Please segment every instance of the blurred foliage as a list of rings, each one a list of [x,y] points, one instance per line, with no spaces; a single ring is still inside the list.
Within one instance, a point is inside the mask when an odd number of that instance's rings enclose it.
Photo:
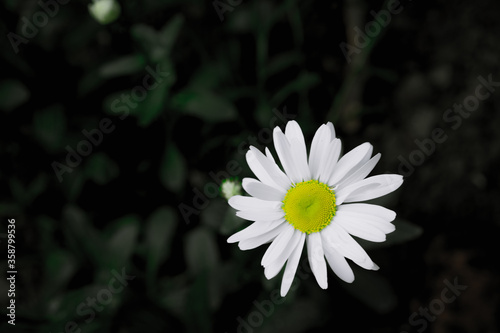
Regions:
[[[383,243],[361,242],[382,269],[378,272],[355,269],[356,281],[348,286],[329,272],[329,290],[319,289],[304,260],[300,267],[305,273],[286,298],[274,298],[282,277],[266,280],[259,262],[265,249],[244,252],[225,241],[230,234],[247,226],[217,193],[222,178],[252,176],[242,153],[249,145],[270,146],[269,130],[293,118],[299,121],[308,140],[320,124],[332,120],[346,151],[367,140],[384,156],[374,173],[397,173],[400,161],[416,149],[414,139],[429,137],[433,128],[443,125],[442,112],[472,92],[478,75],[498,75],[498,5],[484,0],[450,6],[445,2],[401,2],[404,9],[349,64],[338,44],[353,41],[353,28],[374,19],[368,14],[386,7],[387,1],[212,1],[120,1],[120,16],[103,26],[89,14],[90,1],[27,1],[4,0],[0,2],[1,51],[0,106],[1,121],[0,212],[2,219],[16,218],[16,262],[18,267],[15,329],[1,320],[1,332],[62,332],[66,330],[86,332],[245,332],[320,332],[329,330],[386,332],[410,330],[408,318],[420,305],[426,306],[434,295],[431,287],[465,270],[434,267],[424,255],[437,258],[464,250],[474,261],[476,271],[495,270],[491,253],[497,252],[500,149],[498,93],[489,99],[456,131],[446,130],[450,138],[408,176],[402,189],[378,202],[398,212],[395,232]],[[7,305],[6,280],[0,282],[0,304]],[[456,305],[447,314],[474,321]],[[492,332],[495,320],[488,316],[480,320]],[[0,270],[6,271],[7,260],[2,254]],[[117,279],[124,271],[132,280]],[[97,306],[89,303],[89,298],[98,298]],[[499,275],[485,275],[489,282]]]

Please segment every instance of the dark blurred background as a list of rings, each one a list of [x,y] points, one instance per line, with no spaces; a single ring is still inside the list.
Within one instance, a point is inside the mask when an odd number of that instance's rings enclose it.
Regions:
[[[500,20],[500,3],[486,0],[466,1],[364,1],[176,0],[118,1],[121,10],[92,17],[87,0],[0,1],[1,60],[0,97],[0,162],[1,272],[9,271],[7,259],[8,219],[15,219],[16,316],[14,327],[3,314],[0,326],[2,332],[368,332],[498,332],[499,304],[499,230],[500,108]],[[385,244],[362,243],[381,268],[378,272],[355,270],[356,281],[350,286],[329,273],[329,289],[321,290],[311,275],[303,252],[303,273],[285,299],[275,296],[281,277],[266,281],[260,261],[266,247],[244,252],[225,240],[249,222],[238,220],[216,189],[225,177],[253,177],[243,157],[248,145],[273,146],[268,135],[274,126],[282,126],[290,119],[298,120],[308,141],[322,122],[333,122],[346,151],[369,140],[383,157],[373,173],[401,173],[406,179],[399,191],[376,201],[397,212],[396,229]],[[4,310],[10,304],[9,282],[3,277],[0,281],[0,304]]]

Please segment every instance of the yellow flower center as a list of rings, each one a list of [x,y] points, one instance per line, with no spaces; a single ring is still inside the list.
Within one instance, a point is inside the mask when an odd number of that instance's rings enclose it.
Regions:
[[[327,185],[316,180],[309,180],[297,184],[289,189],[283,201],[283,209],[285,213],[285,219],[296,229],[308,234],[320,231],[324,228],[329,225],[336,212],[336,200],[334,191],[330,189]]]

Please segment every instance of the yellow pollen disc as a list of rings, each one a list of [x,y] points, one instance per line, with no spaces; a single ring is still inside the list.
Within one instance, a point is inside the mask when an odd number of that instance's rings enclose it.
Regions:
[[[336,200],[334,191],[330,189],[327,185],[316,180],[311,180],[296,184],[295,186],[290,188],[284,198],[282,207],[285,213],[285,219],[296,229],[308,234],[320,231],[324,228],[329,225],[336,212]]]

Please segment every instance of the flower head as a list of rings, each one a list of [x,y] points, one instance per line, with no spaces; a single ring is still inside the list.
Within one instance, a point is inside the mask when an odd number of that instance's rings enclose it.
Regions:
[[[357,202],[373,199],[387,194],[399,188],[403,181],[402,176],[393,174],[378,175],[366,178],[380,159],[380,154],[372,156],[373,146],[365,142],[340,158],[341,141],[336,138],[332,123],[323,124],[317,131],[312,141],[310,152],[308,157],[304,136],[297,122],[289,121],[284,134],[278,126],[274,130],[273,137],[276,151],[284,170],[279,167],[268,148],[263,153],[251,146],[246,155],[247,163],[258,179],[245,178],[241,184],[250,197],[237,195],[229,198],[229,204],[237,210],[236,215],[255,222],[228,238],[228,243],[239,242],[240,250],[248,250],[272,242],[261,260],[266,278],[270,279],[277,275],[286,263],[281,288],[281,296],[286,295],[294,278],[305,242],[311,269],[320,287],[327,289],[327,263],[339,278],[350,283],[355,279],[346,257],[365,269],[375,270],[379,268],[352,236],[375,242],[385,242],[386,234],[396,230],[392,222],[396,215],[393,211],[377,205]]]

